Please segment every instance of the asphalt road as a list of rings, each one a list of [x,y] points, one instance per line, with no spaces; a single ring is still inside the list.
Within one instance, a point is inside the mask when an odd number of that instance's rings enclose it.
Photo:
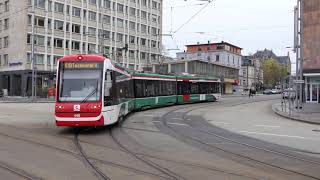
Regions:
[[[0,104],[1,113],[0,118],[0,179],[135,179],[139,180],[150,179],[259,179],[263,180],[272,179],[320,179],[319,134],[311,130],[320,128],[319,126],[305,124],[284,119],[273,114],[270,107],[276,100],[277,96],[257,96],[252,99],[238,97],[226,98],[220,102],[168,107],[139,112],[130,115],[120,127],[88,128],[76,129],[55,127],[53,118],[54,104]]]

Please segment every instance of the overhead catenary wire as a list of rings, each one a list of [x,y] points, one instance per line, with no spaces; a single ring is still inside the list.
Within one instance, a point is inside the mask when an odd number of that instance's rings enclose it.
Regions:
[[[207,7],[213,2],[213,0],[209,0],[207,4],[204,6],[192,16],[184,23],[179,27],[178,26],[177,30],[176,30],[172,33],[175,34],[180,30],[186,25],[190,22],[199,14]]]

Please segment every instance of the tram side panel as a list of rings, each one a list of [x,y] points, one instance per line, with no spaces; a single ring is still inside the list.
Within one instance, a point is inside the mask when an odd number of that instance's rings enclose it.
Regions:
[[[165,106],[172,105],[176,103],[176,91],[175,80],[171,80],[169,81],[153,79],[154,80],[148,79],[135,79],[135,110],[140,110],[159,107]]]
[[[133,85],[134,83],[132,78],[126,75],[116,71],[107,71],[106,74],[104,88],[104,105],[103,112],[105,119],[105,125],[108,125],[116,123],[119,119],[120,118],[125,116],[131,112],[134,108],[134,96]]]

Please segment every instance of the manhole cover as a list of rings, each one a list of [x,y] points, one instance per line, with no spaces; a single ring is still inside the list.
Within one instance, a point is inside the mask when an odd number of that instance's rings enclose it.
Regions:
[[[320,132],[320,129],[316,129],[318,130],[311,130],[315,132]]]

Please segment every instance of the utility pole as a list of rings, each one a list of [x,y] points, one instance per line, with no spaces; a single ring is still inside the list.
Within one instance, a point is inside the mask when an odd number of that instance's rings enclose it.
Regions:
[[[303,30],[304,30],[303,26],[304,22],[304,0],[300,0],[300,80],[303,80],[303,61],[304,57],[303,50],[303,41],[304,35]],[[300,84],[300,101],[299,108],[302,109],[303,101],[303,84]]]
[[[294,11],[294,51],[296,54],[296,75],[295,79],[298,80],[299,66],[298,61],[299,63],[299,42],[298,44],[299,38],[299,28],[298,24],[299,20],[299,0],[297,0],[297,6],[295,6]],[[295,92],[296,96],[295,101],[295,107],[298,108],[298,84],[295,84]]]
[[[36,95],[36,90],[35,86],[36,88],[35,65],[35,47],[34,43],[35,39],[35,13],[34,4],[30,5],[32,6],[32,21],[31,19],[32,27],[31,44],[31,61],[32,77],[32,99],[34,99]]]

